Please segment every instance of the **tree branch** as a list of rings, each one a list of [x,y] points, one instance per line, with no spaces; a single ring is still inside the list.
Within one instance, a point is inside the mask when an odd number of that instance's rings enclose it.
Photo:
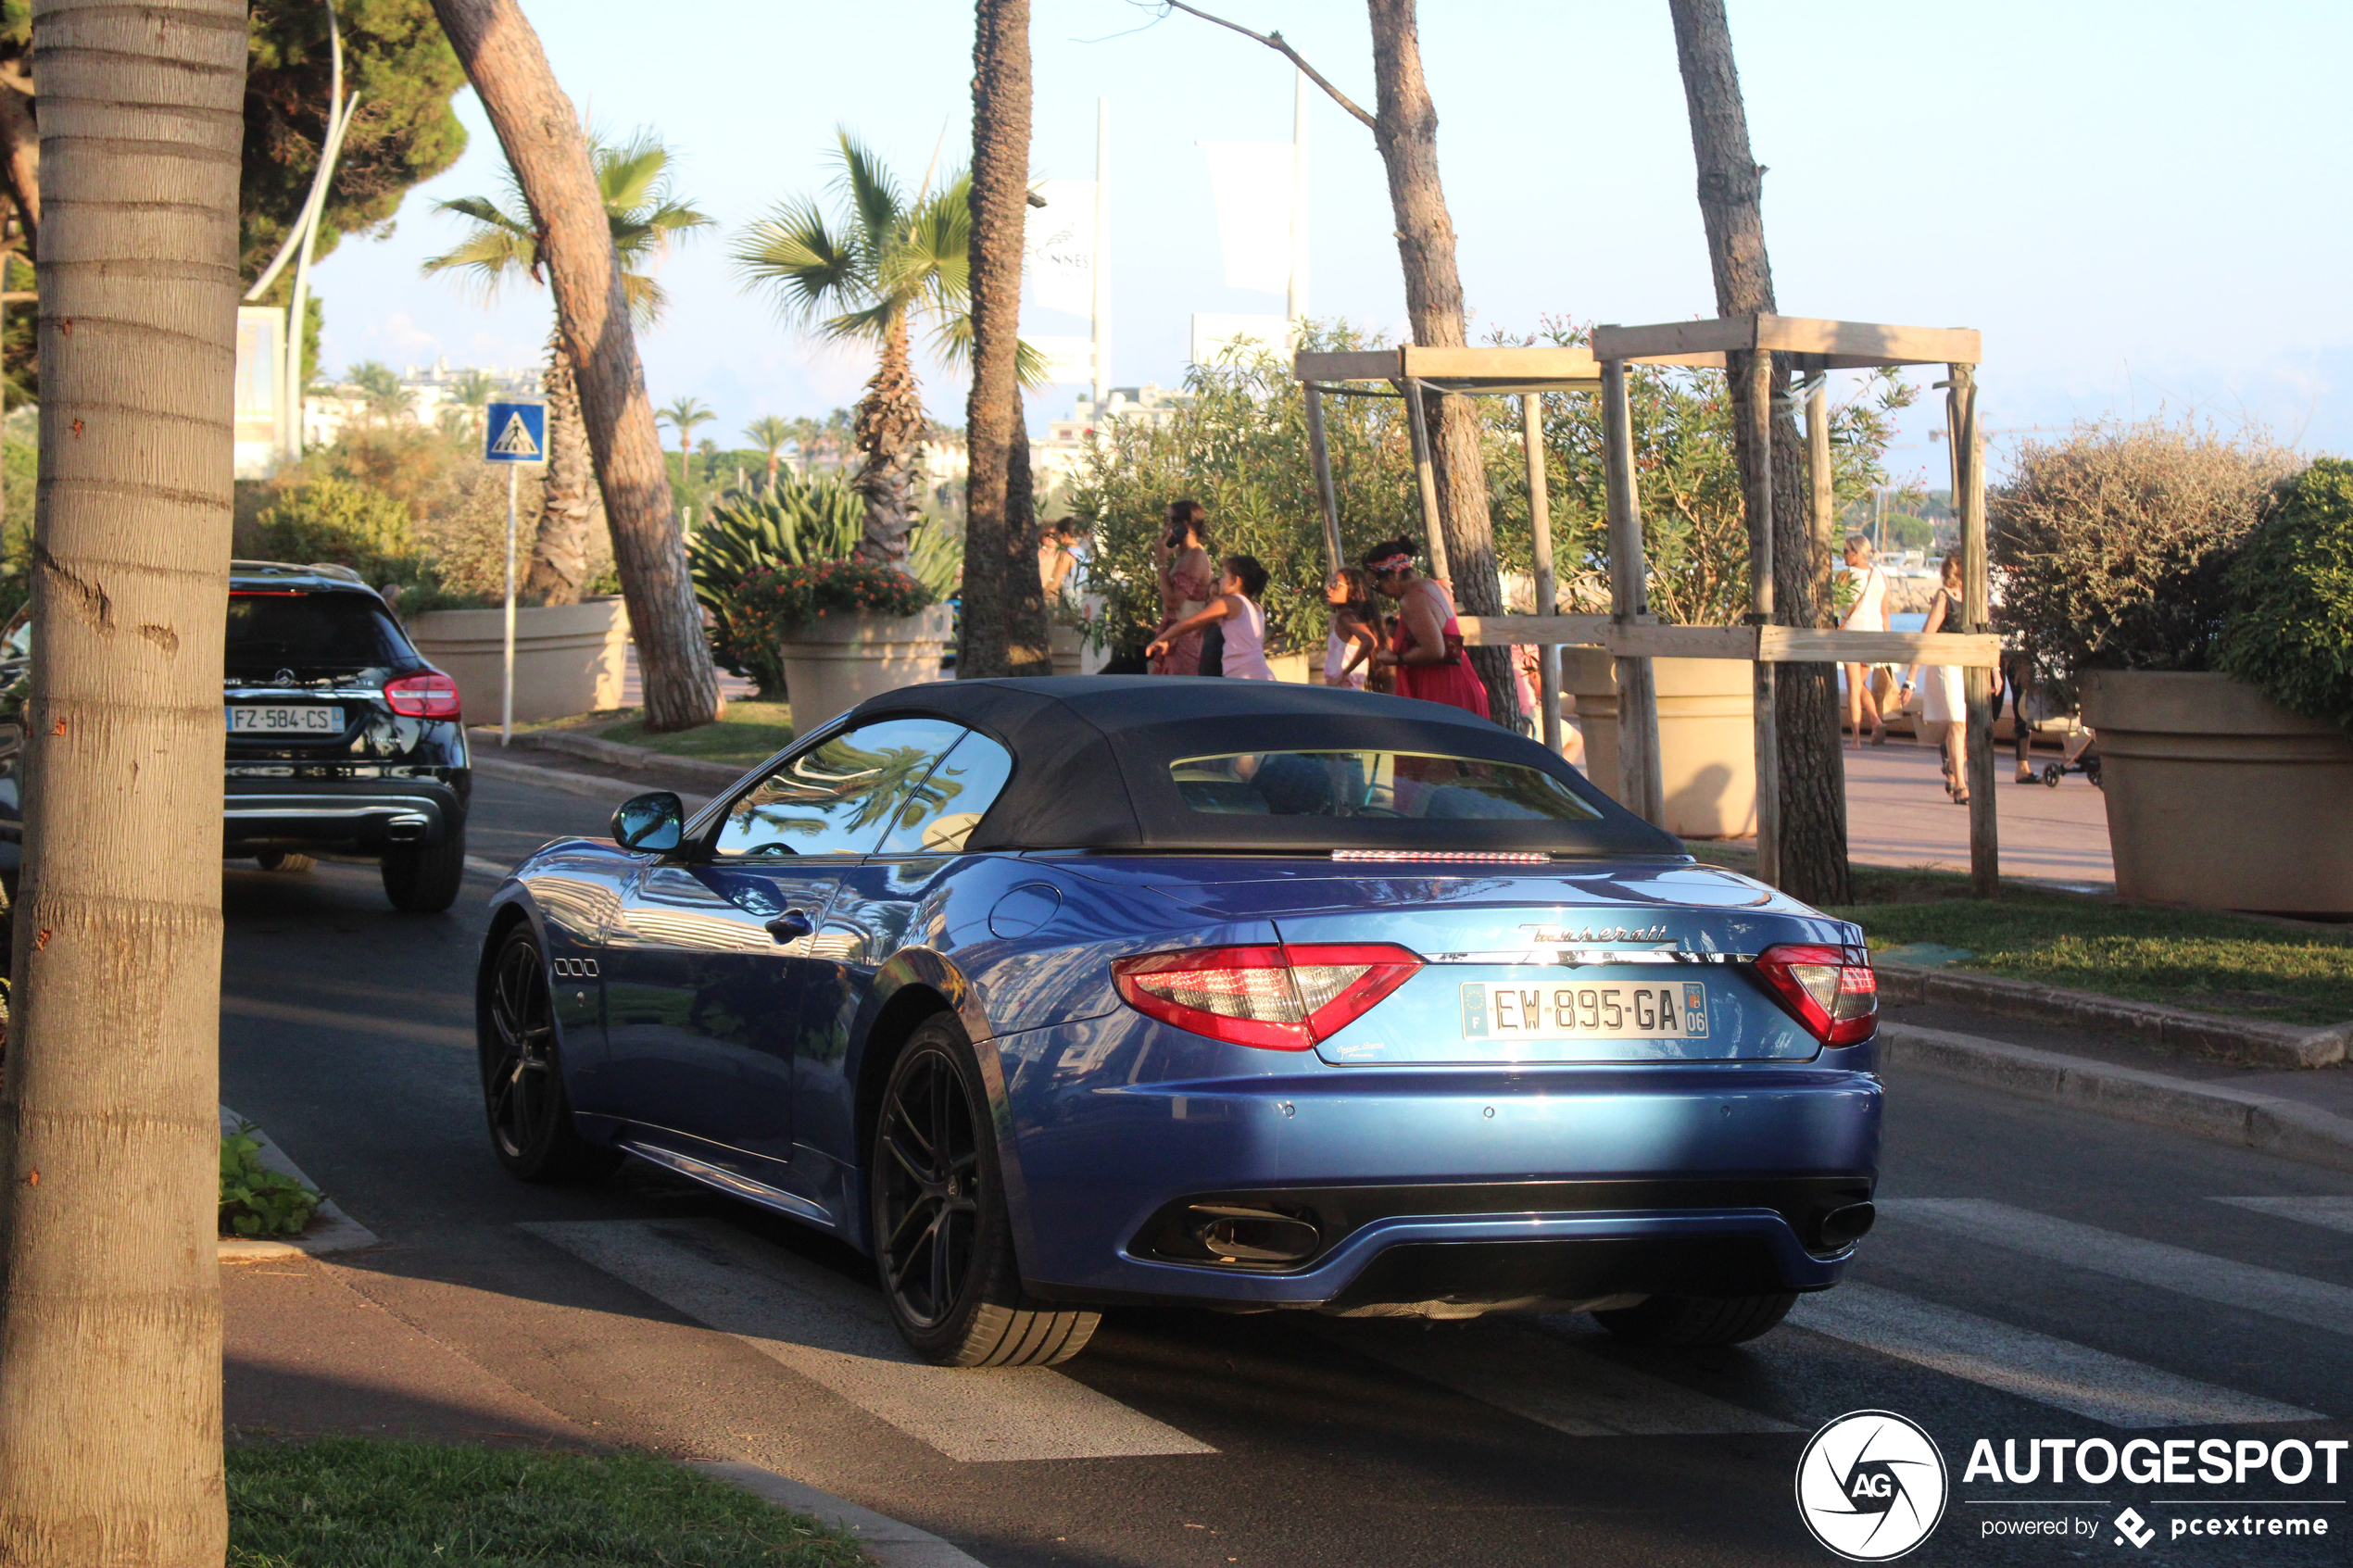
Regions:
[[[1355,104],[1307,62],[1283,38],[1279,31],[1262,34],[1202,10],[1180,0],[1162,0],[1170,6],[1239,33],[1280,53],[1346,111],[1370,130],[1379,132],[1376,118]]]

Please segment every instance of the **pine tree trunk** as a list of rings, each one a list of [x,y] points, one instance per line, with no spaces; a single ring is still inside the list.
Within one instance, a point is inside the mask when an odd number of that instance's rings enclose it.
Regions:
[[[865,530],[857,553],[862,558],[904,569],[915,512],[912,496],[913,476],[925,422],[918,382],[912,368],[907,324],[903,314],[890,322],[877,370],[857,409],[856,443],[865,458],[855,485],[865,501]]]
[[[1441,184],[1436,150],[1437,115],[1425,81],[1418,50],[1416,0],[1369,0],[1378,96],[1376,135],[1387,169],[1410,320],[1419,346],[1463,346],[1466,341],[1466,315],[1455,252],[1455,238]],[[1460,611],[1474,615],[1499,615],[1504,608],[1491,531],[1479,430],[1470,398],[1429,395],[1431,452],[1453,596]],[[1518,724],[1519,708],[1508,647],[1476,647],[1466,650],[1487,690],[1491,716],[1509,728]]]
[[[1698,171],[1698,189],[1720,317],[1734,317],[1776,310],[1761,217],[1761,169],[1754,162],[1723,0],[1669,0]],[[1781,888],[1814,905],[1850,903],[1843,762],[1840,752],[1834,665],[1779,665],[1773,712],[1778,731]],[[1804,444],[1788,406],[1789,370],[1777,362],[1772,378],[1771,493],[1775,621],[1784,625],[1815,626],[1821,611],[1817,585],[1826,575],[1808,521]],[[1730,377],[1734,429],[1746,430],[1747,386],[1736,365]],[[1755,487],[1756,460],[1744,443],[1737,444],[1744,487]]]
[[[98,0],[43,0],[32,22],[44,94],[40,114],[48,206],[40,243],[41,472],[34,549],[31,685],[25,710],[23,862],[14,932],[15,1010],[0,1086],[0,1556],[12,1568],[195,1568],[222,1562],[227,1537],[221,1463],[220,1291],[216,1260],[223,640],[232,508],[232,434],[245,8],[228,0],[168,0],[131,8]]]
[[[484,107],[539,225],[562,337],[571,355],[598,480],[611,524],[617,565],[643,672],[648,729],[673,731],[711,722],[721,708],[717,676],[692,587],[660,440],[623,297],[621,270],[578,114],[553,76],[540,42],[514,0],[434,0],[434,9]]]
[[[588,558],[595,533],[606,521],[571,361],[560,333],[551,336],[543,385],[547,405],[547,456],[543,509],[522,588],[528,598],[547,605],[573,605],[582,601],[586,584]]]
[[[970,260],[975,376],[968,402],[969,467],[963,619],[958,671],[963,678],[1042,673],[1051,670],[1034,535],[1013,518],[1009,493],[1013,445],[1020,415],[1016,366],[1019,296],[1031,126],[1031,68],[1028,0],[976,0],[975,21]]]

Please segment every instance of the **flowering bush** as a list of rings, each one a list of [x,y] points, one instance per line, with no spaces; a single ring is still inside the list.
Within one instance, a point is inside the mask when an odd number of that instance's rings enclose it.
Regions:
[[[935,603],[935,594],[911,575],[887,566],[854,559],[765,567],[748,573],[728,593],[727,621],[736,639],[770,648],[817,619],[831,614],[912,615]]]

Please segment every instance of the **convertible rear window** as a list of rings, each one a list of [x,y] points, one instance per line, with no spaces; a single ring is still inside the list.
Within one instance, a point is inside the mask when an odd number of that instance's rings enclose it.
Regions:
[[[1366,750],[1255,751],[1181,759],[1169,765],[1178,794],[1191,812],[1207,814],[1443,821],[1594,822],[1602,815],[1558,778],[1539,769],[1519,764],[1432,753]]]

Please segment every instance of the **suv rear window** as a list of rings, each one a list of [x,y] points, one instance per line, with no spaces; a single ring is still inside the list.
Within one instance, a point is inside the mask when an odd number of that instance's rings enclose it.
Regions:
[[[1488,820],[1587,822],[1601,815],[1560,780],[1540,769],[1513,763],[1435,754],[1367,750],[1258,751],[1178,759],[1169,764],[1173,781],[1189,809],[1196,813],[1437,821]]]
[[[352,593],[233,589],[229,597],[225,665],[227,675],[267,678],[283,669],[303,676],[413,665],[420,660],[388,611],[373,596]]]

